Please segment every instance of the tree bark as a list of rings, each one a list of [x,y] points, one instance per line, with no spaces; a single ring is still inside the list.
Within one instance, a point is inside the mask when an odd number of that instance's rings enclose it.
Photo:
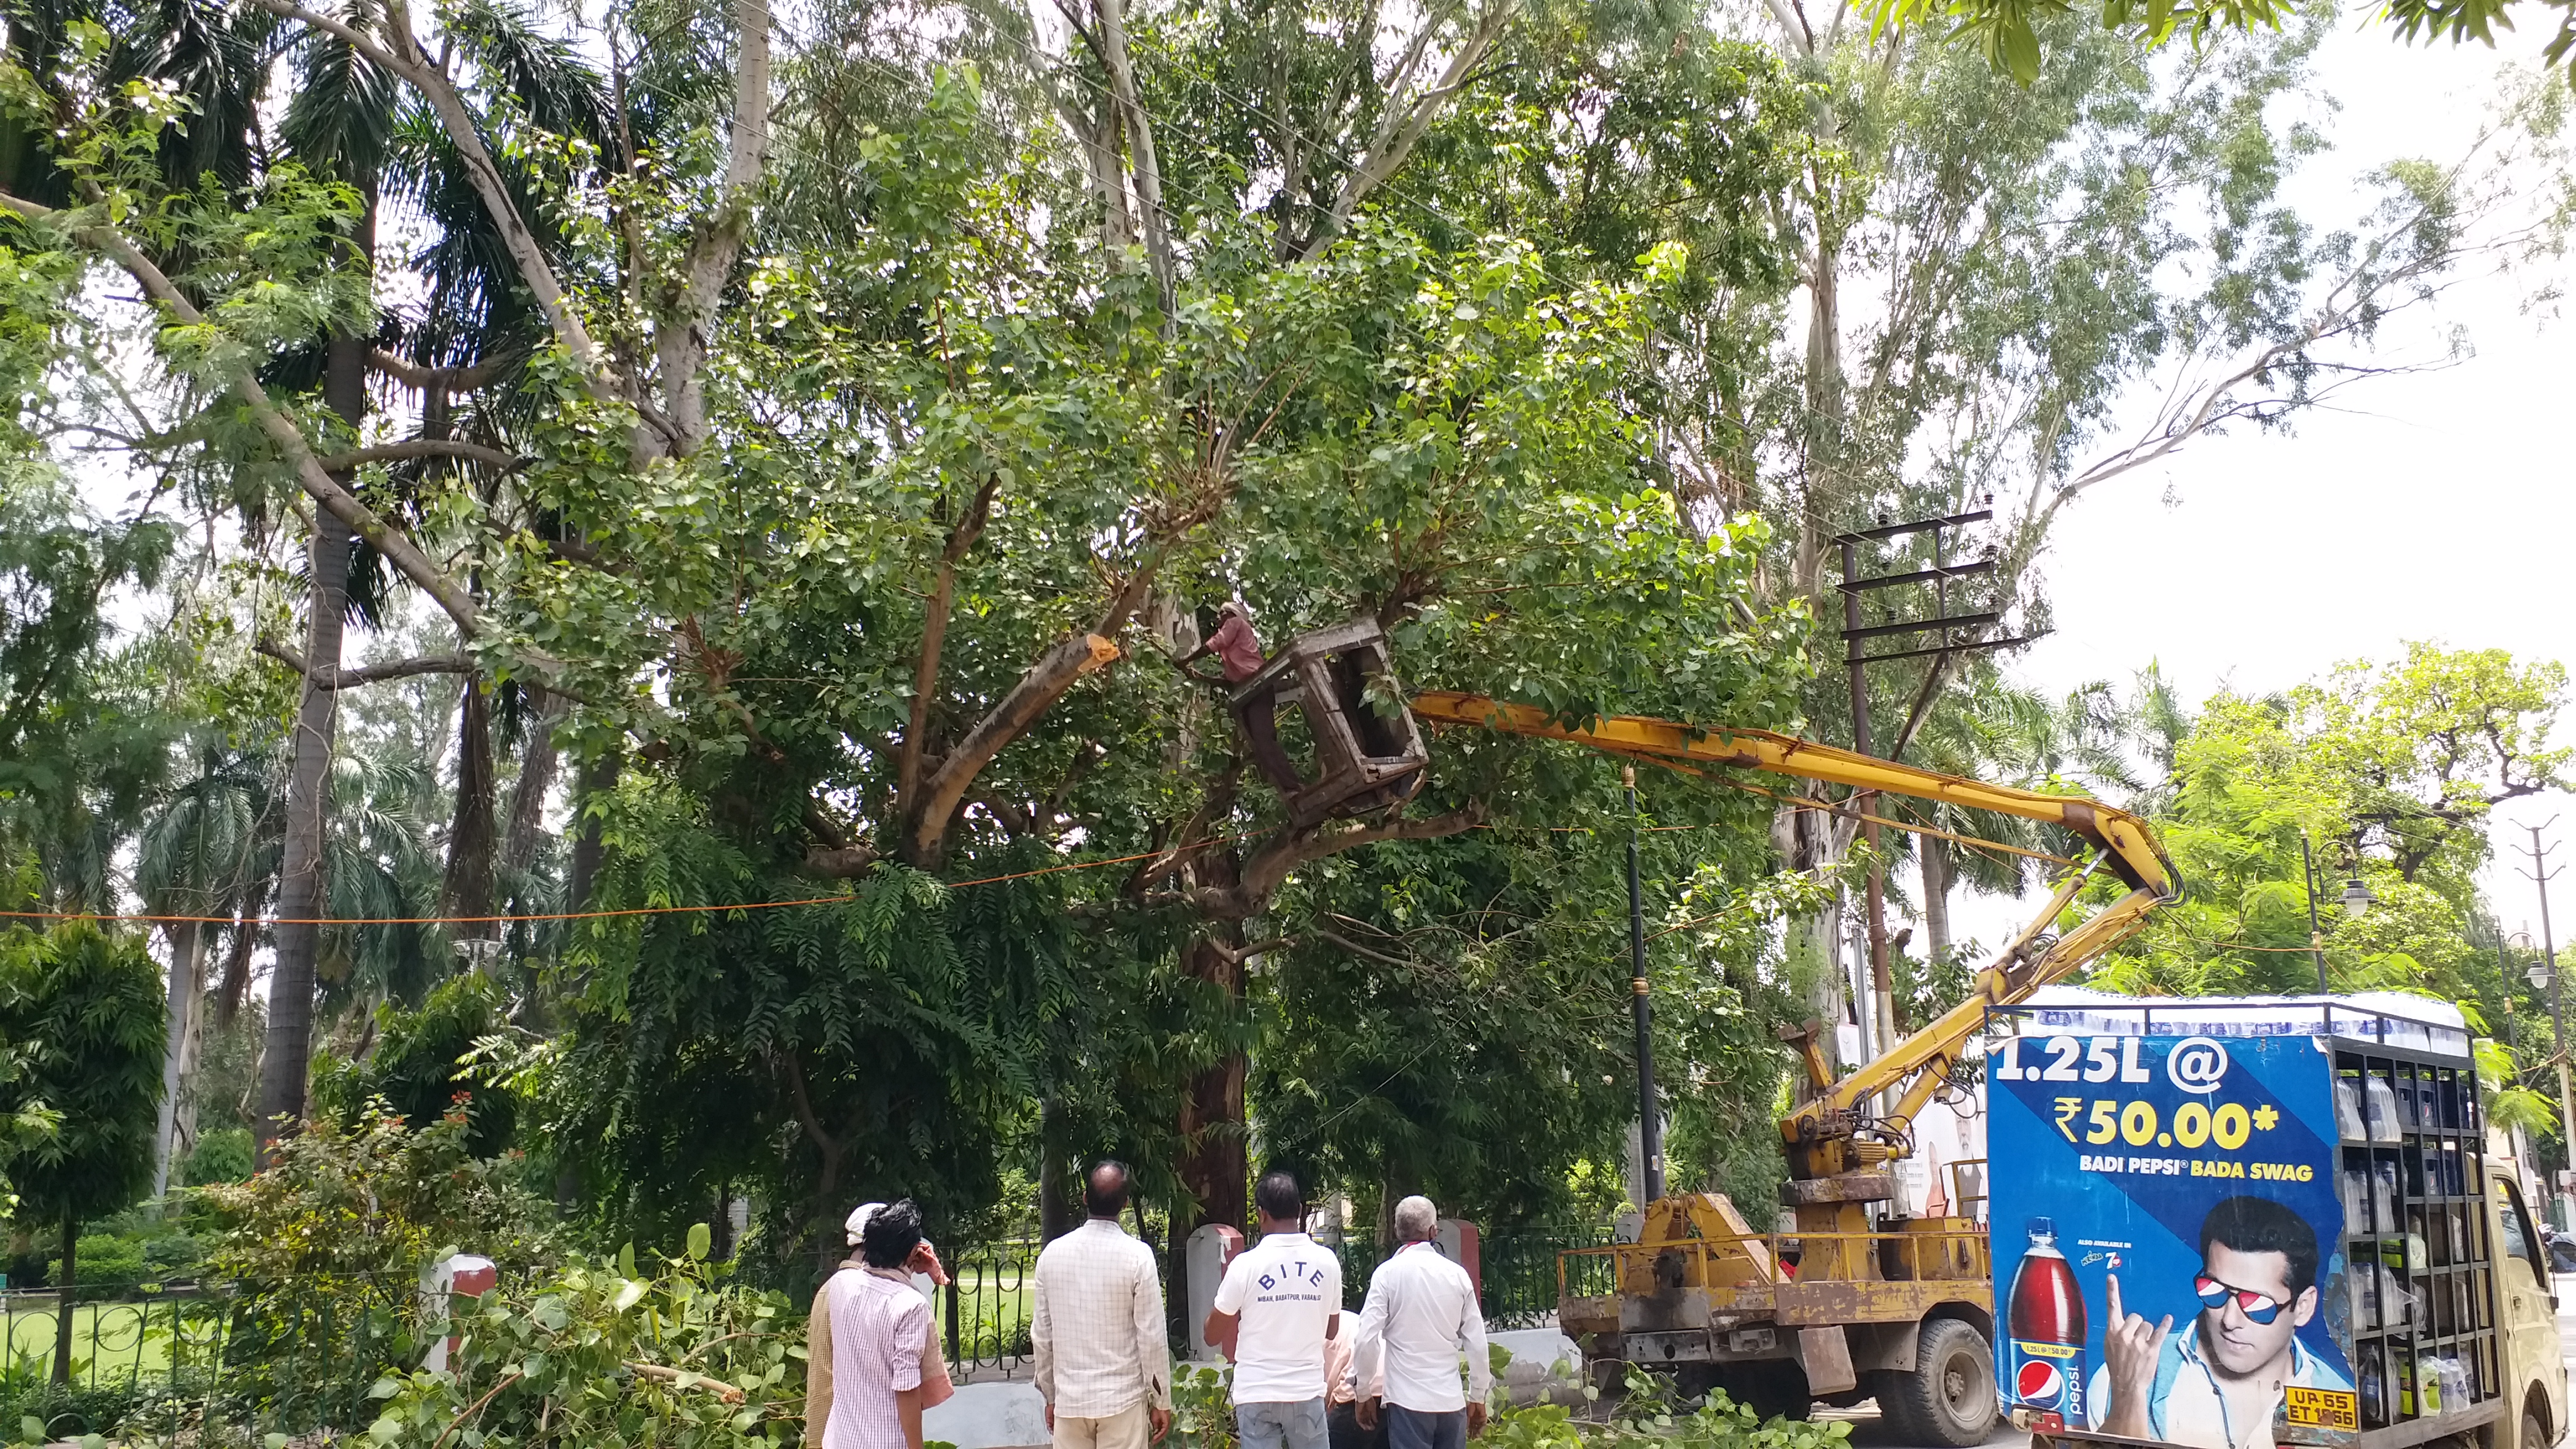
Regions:
[[[330,763],[336,728],[337,693],[305,681],[293,735],[276,938],[256,1135],[266,1159],[277,1137],[305,1114],[319,929],[310,923],[323,909],[323,846],[327,830]],[[310,584],[306,662],[329,678],[341,663],[347,582],[355,530],[340,509],[316,506],[309,562]],[[357,436],[366,413],[370,346],[367,338],[336,332],[326,340],[324,404]],[[356,252],[370,275],[378,220],[375,187],[370,182],[355,239]],[[344,493],[350,478],[342,472],[329,480]]]
[[[337,693],[306,683],[294,730],[270,993],[257,1130],[264,1151],[304,1116],[320,929],[312,923],[324,907],[323,844],[328,825],[328,793]],[[352,535],[347,525],[331,512],[316,510],[309,569],[312,582],[306,658],[335,667],[339,660]],[[333,339],[335,365],[341,339]]]
[[[457,790],[441,893],[442,913],[452,917],[476,917],[493,915],[495,842],[495,789],[489,696],[477,681],[469,680],[461,698],[458,732]],[[458,924],[454,933],[461,939],[484,939],[498,934],[492,922]]]
[[[566,713],[567,703],[563,696],[546,694],[536,719],[531,723],[513,793],[502,851],[501,867],[503,876],[514,883],[522,880],[532,868],[542,831],[545,802],[557,775],[560,756],[554,740],[554,729]],[[518,887],[514,886],[514,899],[518,899]]]
[[[202,958],[205,931],[201,922],[172,922],[167,933],[171,956],[167,989],[167,1025],[162,1096],[156,1123],[155,1170],[152,1196],[158,1203],[169,1191],[179,1126],[179,1101],[195,1035],[194,1026],[199,1006]]]
[[[588,812],[591,798],[614,790],[622,769],[622,756],[613,751],[585,764],[581,772],[574,805],[574,840],[567,869],[565,910],[576,911],[588,908],[594,884],[604,853],[599,821]]]
[[[245,888],[236,923],[231,929],[231,945],[217,990],[216,1021],[219,1028],[229,1030],[235,1022],[247,993],[253,955],[258,940],[260,919],[274,881],[273,876],[255,876]]]
[[[1179,1125],[1183,1143],[1179,1174],[1184,1191],[1198,1204],[1194,1225],[1214,1223],[1245,1229],[1248,1223],[1248,1168],[1244,1110],[1247,1058],[1239,1051],[1195,1074],[1183,1102]],[[1242,958],[1223,948],[1241,944],[1241,929],[1233,923],[1210,922],[1205,929],[1217,934],[1193,940],[1183,953],[1183,969],[1188,975],[1217,984],[1231,1000],[1240,1002],[1246,982]]]
[[[77,1282],[76,1251],[80,1225],[77,1213],[66,1208],[62,1221],[62,1269],[56,1307],[56,1339],[52,1381],[57,1385],[68,1385],[71,1380],[75,1286]]]
[[[1945,842],[1932,837],[1922,837],[1918,847],[1922,880],[1923,916],[1926,938],[1926,960],[1936,965],[1947,960],[1951,950],[1948,898],[1952,883],[1952,875]]]
[[[1040,1100],[1038,1187],[1041,1241],[1049,1243],[1071,1231],[1075,1225],[1069,1202],[1067,1158],[1063,1143],[1062,1109],[1059,1099],[1051,1095]]]

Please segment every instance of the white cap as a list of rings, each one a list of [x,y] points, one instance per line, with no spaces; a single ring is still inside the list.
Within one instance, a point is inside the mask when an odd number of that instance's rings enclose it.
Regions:
[[[867,1202],[855,1208],[845,1221],[847,1245],[855,1247],[861,1244],[865,1228],[870,1219],[887,1205],[881,1202]]]

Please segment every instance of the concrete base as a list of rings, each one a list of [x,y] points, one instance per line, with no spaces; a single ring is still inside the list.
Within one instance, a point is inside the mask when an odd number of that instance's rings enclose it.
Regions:
[[[1027,1449],[1052,1443],[1044,1418],[1044,1403],[1033,1384],[1021,1383],[973,1383],[961,1385],[951,1400],[925,1412],[923,1420],[924,1441],[944,1443],[959,1449]]]

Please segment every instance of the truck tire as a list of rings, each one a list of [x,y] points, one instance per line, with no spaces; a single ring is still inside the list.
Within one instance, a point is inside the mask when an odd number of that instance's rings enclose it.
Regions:
[[[1997,1403],[1992,1351],[1974,1327],[1962,1320],[1942,1318],[1924,1322],[1918,1338],[1914,1370],[1885,1370],[1879,1377],[1879,1403],[1883,1415],[1907,1442],[1966,1449],[1983,1444],[1993,1431]]]
[[[2527,1399],[2520,1418],[2517,1449],[2547,1449],[2551,1442],[2544,1412],[2541,1391],[2535,1389]]]

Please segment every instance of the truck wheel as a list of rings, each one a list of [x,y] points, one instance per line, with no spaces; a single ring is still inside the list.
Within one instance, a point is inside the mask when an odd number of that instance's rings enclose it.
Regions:
[[[1879,1407],[1897,1431],[1911,1441],[1959,1449],[1983,1444],[1993,1429],[1996,1413],[1996,1394],[1992,1354],[1983,1337],[1967,1322],[1945,1318],[1926,1321],[1919,1335],[1913,1371],[1891,1370],[1879,1376]]]
[[[2551,1442],[2538,1394],[2536,1393],[2526,1403],[2521,1415],[2516,1449],[2547,1449]]]

